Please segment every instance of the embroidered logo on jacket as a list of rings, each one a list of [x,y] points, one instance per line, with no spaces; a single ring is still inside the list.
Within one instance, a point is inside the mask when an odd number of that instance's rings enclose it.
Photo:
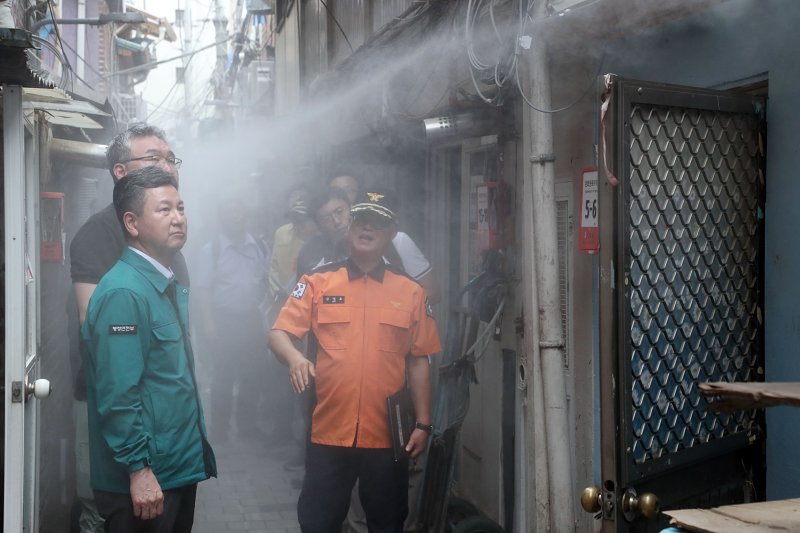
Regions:
[[[303,296],[306,289],[306,285],[307,284],[298,282],[295,287],[295,288],[291,294],[292,297],[296,299],[301,299]]]
[[[343,296],[324,296],[323,299],[323,303],[326,304],[344,304],[345,302],[345,297]]]
[[[109,325],[109,334],[114,335],[133,335],[137,333],[137,325]]]

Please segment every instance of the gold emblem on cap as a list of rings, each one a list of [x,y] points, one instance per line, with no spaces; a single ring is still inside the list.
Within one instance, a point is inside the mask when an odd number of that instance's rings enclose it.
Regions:
[[[379,202],[381,198],[382,199],[385,196],[381,194],[368,192],[367,194],[370,199],[371,202]]]

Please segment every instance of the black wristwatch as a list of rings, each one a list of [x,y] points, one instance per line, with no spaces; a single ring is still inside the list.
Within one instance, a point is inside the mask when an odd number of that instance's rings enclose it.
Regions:
[[[431,434],[433,430],[433,425],[427,425],[417,421],[415,424],[415,428],[423,431],[429,434]]]

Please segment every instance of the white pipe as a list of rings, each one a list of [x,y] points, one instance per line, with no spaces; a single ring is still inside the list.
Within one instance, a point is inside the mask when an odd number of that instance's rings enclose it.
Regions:
[[[533,219],[538,301],[537,316],[539,323],[539,347],[544,398],[544,410],[549,474],[551,530],[560,532],[575,531],[574,493],[576,489],[572,480],[570,437],[563,362],[564,348],[559,292],[559,272],[554,173],[552,156],[553,149],[552,119],[550,114],[536,112],[531,114],[531,167]],[[542,110],[551,108],[550,89],[546,44],[535,31],[530,55],[531,101]],[[535,2],[533,19],[538,21],[547,17],[546,2]]]
[[[524,164],[520,212],[522,216],[523,276],[524,300],[524,354],[521,358],[519,371],[525,376],[520,385],[524,390],[524,428],[526,461],[519,464],[526,470],[524,499],[515,501],[515,507],[523,509],[528,528],[518,526],[515,531],[546,532],[550,530],[549,497],[549,477],[544,414],[541,369],[539,362],[539,323],[537,319],[538,299],[538,284],[535,246],[536,236],[534,228],[533,209],[534,190],[530,165]],[[526,147],[532,145],[533,128],[523,128],[523,142]],[[523,111],[524,124],[530,124],[532,112],[527,106]],[[530,155],[526,149],[524,156]]]
[[[549,459],[551,452],[548,448],[548,439],[549,429],[546,418],[545,409],[545,396],[539,344],[540,336],[537,328],[537,344],[532,355],[532,374],[533,436],[532,441],[535,475],[534,484],[535,505],[534,512],[536,531],[544,533],[551,531],[551,471]],[[530,317],[531,321],[536,322],[536,318]]]
[[[76,53],[77,57],[76,62],[76,70],[77,76],[81,79],[85,79],[85,68],[86,36],[86,25],[82,24],[77,24],[76,49]],[[78,0],[77,13],[77,19],[86,19],[86,0]]]
[[[527,505],[528,499],[527,436],[525,421],[527,417],[528,404],[525,400],[526,390],[518,374],[518,382],[515,388],[515,407],[514,460],[514,484],[515,488],[514,495],[514,504],[513,531],[528,532]],[[516,371],[519,375],[521,363],[517,365]],[[505,524],[507,531],[509,524]]]

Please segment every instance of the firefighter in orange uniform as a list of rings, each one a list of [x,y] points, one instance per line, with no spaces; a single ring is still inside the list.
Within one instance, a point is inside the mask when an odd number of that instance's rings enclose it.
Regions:
[[[415,458],[425,450],[431,427],[431,382],[428,356],[441,350],[439,338],[423,288],[396,267],[385,263],[383,253],[397,231],[397,218],[388,195],[368,192],[366,200],[352,207],[353,220],[348,231],[350,257],[343,261],[326,265],[301,278],[273,326],[270,342],[273,351],[289,368],[291,385],[295,392],[302,393],[314,382],[317,397],[306,461],[306,473],[298,504],[298,515],[302,531],[326,533],[340,530],[350,504],[350,494],[356,480],[371,532],[401,532],[408,509],[408,458],[395,461],[388,424],[387,398],[404,387],[407,377],[417,421],[405,447],[408,457]],[[294,347],[293,340],[303,338],[310,330],[319,344],[315,365]]]

